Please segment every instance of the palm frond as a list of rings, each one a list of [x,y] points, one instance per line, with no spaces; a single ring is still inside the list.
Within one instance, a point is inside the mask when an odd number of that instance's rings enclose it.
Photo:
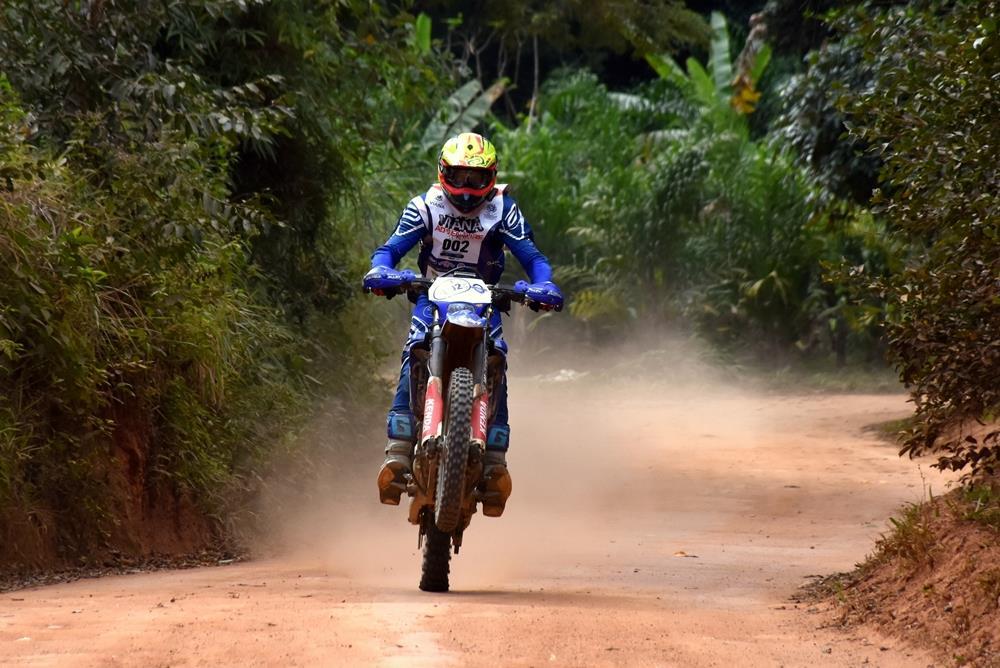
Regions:
[[[716,92],[721,95],[728,94],[733,76],[728,30],[725,18],[720,12],[713,12],[711,18],[712,36],[710,50],[709,66],[715,85]]]

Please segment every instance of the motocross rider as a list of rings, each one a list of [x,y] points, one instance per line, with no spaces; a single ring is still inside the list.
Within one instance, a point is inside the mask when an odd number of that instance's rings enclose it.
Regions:
[[[525,293],[535,308],[550,309],[562,304],[563,298],[557,286],[551,281],[552,270],[545,256],[535,247],[532,231],[514,199],[506,191],[507,185],[497,183],[497,153],[493,144],[477,133],[463,133],[445,142],[438,160],[438,182],[408,202],[390,238],[371,255],[372,268],[364,278],[364,288],[391,298],[415,274],[394,269],[403,256],[420,242],[418,265],[424,276],[431,278],[457,268],[475,270],[486,283],[498,283],[504,268],[504,246],[509,249],[528,275],[530,283],[519,281],[514,288]],[[388,441],[385,460],[376,478],[382,504],[399,505],[402,485],[410,469],[418,428],[410,407],[410,352],[413,345],[424,341],[433,323],[434,310],[425,293],[418,296],[413,310],[409,335],[403,349],[399,382],[387,419]],[[509,437],[506,373],[495,390],[496,414],[487,436],[484,470],[488,502],[484,502],[483,513],[488,516],[501,516],[512,485],[506,462]],[[496,349],[506,357],[508,347],[502,336],[500,312],[495,311],[489,324]]]

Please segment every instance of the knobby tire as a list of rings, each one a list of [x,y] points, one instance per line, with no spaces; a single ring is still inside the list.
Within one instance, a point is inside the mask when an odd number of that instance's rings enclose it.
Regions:
[[[422,591],[433,592],[447,592],[449,588],[449,563],[451,555],[451,534],[439,531],[433,522],[427,522],[423,548],[422,572],[419,587]]]
[[[471,416],[474,390],[473,375],[468,369],[460,367],[451,372],[447,397],[447,411],[444,442],[438,466],[435,500],[435,525],[440,531],[450,534],[457,528],[460,522],[471,434]]]

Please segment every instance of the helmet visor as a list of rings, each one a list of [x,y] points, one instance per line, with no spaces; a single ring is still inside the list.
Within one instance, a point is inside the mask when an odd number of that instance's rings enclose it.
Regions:
[[[494,172],[488,169],[465,167],[460,167],[444,166],[442,170],[443,175],[448,184],[457,188],[468,188],[479,189],[487,187],[494,178]]]

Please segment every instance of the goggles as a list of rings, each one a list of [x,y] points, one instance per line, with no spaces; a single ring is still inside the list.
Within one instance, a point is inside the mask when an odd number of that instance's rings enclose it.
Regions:
[[[487,187],[495,177],[494,171],[488,169],[465,167],[453,167],[447,166],[442,168],[442,174],[449,185],[458,188],[468,188],[479,189]]]

